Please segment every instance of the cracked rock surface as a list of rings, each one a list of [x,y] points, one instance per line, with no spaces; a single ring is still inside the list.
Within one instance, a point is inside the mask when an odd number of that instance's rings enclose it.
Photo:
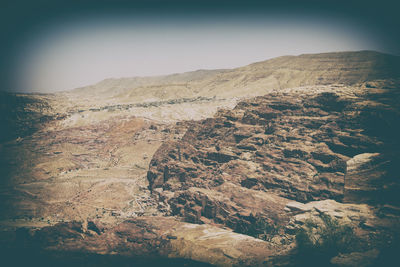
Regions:
[[[2,256],[16,261],[24,259],[13,254],[26,253],[28,261],[48,262],[49,266],[57,266],[64,260],[70,260],[66,265],[85,266],[85,261],[98,266],[128,266],[133,262],[141,266],[151,263],[158,266],[296,266],[297,245],[296,234],[311,222],[316,227],[323,227],[327,215],[341,225],[348,225],[362,244],[353,251],[333,255],[328,262],[334,266],[384,266],[399,244],[400,228],[399,174],[400,170],[400,96],[398,58],[373,52],[354,52],[283,57],[231,70],[200,71],[159,77],[108,79],[92,86],[52,95],[4,95],[1,104],[2,124],[12,130],[2,132],[0,148],[1,185],[0,192],[0,241]]]

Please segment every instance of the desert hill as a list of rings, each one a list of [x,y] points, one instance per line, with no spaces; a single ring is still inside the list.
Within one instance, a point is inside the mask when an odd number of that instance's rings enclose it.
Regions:
[[[297,56],[283,56],[234,69],[226,70],[201,70],[179,74],[174,74],[165,76],[124,78],[116,79],[107,79],[91,86],[76,89],[70,92],[82,96],[108,98],[115,98],[121,102],[134,101],[141,101],[147,98],[160,100],[182,98],[188,98],[200,96],[207,97],[245,97],[259,95],[271,88],[286,88],[311,85],[323,85],[337,83],[350,85],[371,80],[399,77],[400,58],[393,56],[371,51],[361,51],[359,52],[344,52],[313,54],[308,54]]]
[[[399,77],[400,61],[399,57],[371,51],[361,51],[357,52],[343,52],[314,54],[295,56],[284,56],[248,65],[240,68],[224,70],[201,70],[179,74],[153,77],[140,77],[113,79],[106,79],[94,85],[56,94],[56,97],[71,105],[64,105],[74,122],[79,124],[80,119],[73,116],[73,113],[87,116],[87,121],[110,117],[109,110],[118,110],[127,115],[134,113],[138,116],[170,122],[182,120],[201,119],[211,116],[216,112],[218,107],[227,108],[233,108],[239,100],[251,97],[263,95],[272,91],[287,88],[311,85],[341,84],[350,85],[373,80]]]
[[[108,79],[95,85],[61,93],[42,95],[4,94],[1,104],[2,120],[7,127],[0,146],[1,188],[0,224],[1,246],[5,259],[11,259],[23,251],[36,251],[41,257],[34,259],[40,264],[64,259],[76,259],[75,265],[84,265],[87,258],[110,265],[116,263],[128,265],[133,259],[143,263],[156,261],[160,266],[165,258],[187,259],[181,264],[210,264],[219,266],[297,266],[304,264],[343,266],[387,266],[399,243],[400,231],[399,182],[398,178],[400,162],[398,133],[400,124],[399,57],[368,51],[330,53],[280,57],[230,70],[205,70],[164,76]],[[307,243],[307,233],[319,233],[334,246]],[[329,233],[342,237],[335,240]]]

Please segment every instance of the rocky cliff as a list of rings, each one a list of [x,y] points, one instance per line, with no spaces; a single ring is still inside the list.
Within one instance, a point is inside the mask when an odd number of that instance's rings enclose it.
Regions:
[[[0,145],[0,160],[2,172],[0,238],[1,257],[15,259],[12,253],[26,253],[41,263],[46,262],[53,266],[68,258],[66,265],[85,266],[86,262],[110,265],[147,264],[241,266],[298,266],[302,260],[321,266],[387,266],[400,241],[399,165],[400,98],[398,57],[366,51],[280,57],[231,70],[202,71],[152,78],[110,79],[88,88],[52,95],[13,95],[16,104],[4,100],[1,105],[17,128]],[[344,245],[339,250],[325,251],[329,242]],[[317,261],[318,253],[325,256],[324,261]],[[317,253],[307,250],[310,246],[318,249]],[[328,240],[324,245],[315,240]]]
[[[227,184],[246,190],[251,190],[303,202],[326,199],[344,200],[351,199],[357,200],[354,194],[364,194],[365,200],[375,203],[393,202],[395,198],[389,198],[397,189],[396,177],[397,173],[399,143],[396,136],[399,130],[399,93],[395,84],[385,83],[376,83],[377,88],[368,83],[357,87],[335,86],[319,86],[282,90],[259,97],[241,102],[232,110],[221,110],[212,118],[201,121],[191,126],[181,140],[164,143],[155,154],[150,164],[148,179],[152,190],[167,192],[186,192],[190,187],[221,190]]]
[[[328,199],[346,203],[368,203],[370,211],[362,215],[348,217],[358,227],[367,221],[376,223],[378,214],[392,218],[391,224],[385,221],[386,229],[398,234],[399,228],[394,224],[399,218],[397,213],[399,202],[397,195],[399,188],[399,141],[397,137],[400,129],[399,102],[400,92],[396,81],[377,81],[351,86],[315,86],[281,90],[241,102],[233,110],[220,110],[214,117],[192,124],[181,140],[164,143],[156,152],[149,166],[148,177],[150,190],[168,207],[170,215],[179,216],[192,223],[224,225],[240,233],[261,237],[268,241],[277,236],[284,237],[281,231],[283,227],[290,232],[293,216],[290,212],[301,210],[298,203],[293,207],[290,201],[305,203],[324,201]],[[336,218],[343,218],[344,209],[335,204],[324,210]],[[293,241],[283,239],[283,244]],[[374,224],[373,229],[380,229]],[[266,224],[260,225],[260,220]]]

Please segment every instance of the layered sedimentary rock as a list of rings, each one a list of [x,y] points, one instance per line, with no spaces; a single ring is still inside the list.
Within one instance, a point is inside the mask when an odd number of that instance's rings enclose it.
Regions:
[[[107,262],[105,266],[125,265],[140,258],[143,266],[149,266],[157,258],[161,267],[168,263],[167,258],[189,259],[181,265],[202,266],[199,262],[224,266],[296,266],[296,234],[311,220],[318,229],[327,215],[340,225],[350,225],[363,245],[343,254],[330,255],[330,263],[339,266],[381,264],[387,255],[383,248],[395,248],[400,239],[400,212],[398,195],[400,102],[398,57],[365,51],[282,57],[231,70],[202,71],[152,78],[110,79],[93,86],[55,95],[16,95],[22,104],[11,110],[4,100],[1,105],[17,128],[0,143],[0,163],[3,176],[1,193],[0,250],[10,258],[7,251],[16,251],[18,256],[32,250],[28,257],[35,257],[35,251],[55,253],[56,258],[66,260],[77,257],[84,262]],[[58,266],[51,261],[49,266]]]
[[[286,253],[285,248],[280,248],[276,245],[245,235],[235,233],[228,229],[222,229],[214,226],[193,224],[181,222],[171,217],[144,217],[124,221],[116,226],[108,227],[99,222],[90,221],[82,223],[76,222],[62,223],[49,227],[45,227],[37,231],[21,231],[13,238],[9,238],[8,243],[5,247],[12,248],[16,244],[19,249],[23,248],[32,250],[40,248],[39,253],[46,252],[46,256],[54,259],[54,253],[64,259],[64,263],[68,263],[68,255],[83,259],[88,258],[96,259],[102,255],[115,255],[120,257],[118,263],[124,266],[153,266],[152,262],[156,266],[189,266],[212,266],[210,264],[221,266],[260,266]],[[178,258],[196,261],[178,265],[179,261],[170,263],[167,258]],[[47,266],[44,256],[35,263],[42,263]],[[105,262],[99,261],[98,266],[111,266]],[[6,259],[10,256],[5,254]]]
[[[165,142],[155,154],[150,164],[148,175],[149,187],[169,206],[172,215],[179,215],[191,222],[212,222],[226,225],[240,232],[248,232],[248,227],[259,217],[267,217],[273,225],[285,222],[285,215],[279,207],[291,200],[305,202],[329,199],[341,201],[377,203],[384,204],[396,202],[394,193],[400,185],[396,181],[399,143],[394,133],[398,132],[399,110],[396,101],[400,96],[395,83],[376,82],[352,87],[342,86],[319,86],[282,90],[241,102],[232,110],[221,110],[212,118],[201,121],[192,125],[180,141]]]

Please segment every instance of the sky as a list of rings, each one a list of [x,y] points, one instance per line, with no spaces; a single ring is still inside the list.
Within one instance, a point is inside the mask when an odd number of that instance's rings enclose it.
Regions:
[[[4,1],[1,15],[0,72],[1,90],[17,92],[41,92],[46,93],[72,89],[96,83],[107,78],[162,75],[204,69],[233,68],[279,56],[338,51],[373,50],[400,56],[399,36],[397,32],[400,25],[395,1],[320,1],[224,1],[167,1],[150,0],[146,1],[73,1],[41,1]]]

